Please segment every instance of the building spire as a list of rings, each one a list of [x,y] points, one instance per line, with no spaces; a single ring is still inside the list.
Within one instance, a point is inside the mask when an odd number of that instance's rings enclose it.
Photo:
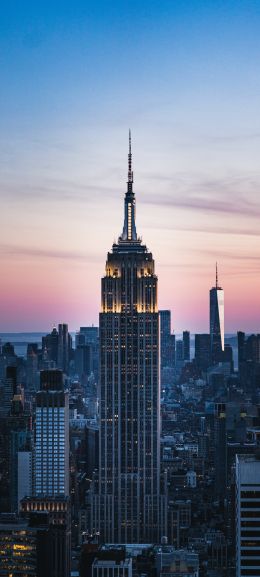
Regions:
[[[122,234],[120,238],[121,240],[130,242],[132,241],[137,242],[137,237],[135,221],[135,196],[133,190],[133,181],[132,160],[131,137],[131,131],[129,128],[129,139],[128,162],[128,172],[127,191],[125,195],[124,225]]]
[[[133,178],[132,163],[132,159],[131,140],[131,131],[129,128],[129,143],[128,162],[128,183],[127,181],[128,187],[128,192],[132,192]]]
[[[218,264],[216,261],[216,288],[220,288],[218,286]]]

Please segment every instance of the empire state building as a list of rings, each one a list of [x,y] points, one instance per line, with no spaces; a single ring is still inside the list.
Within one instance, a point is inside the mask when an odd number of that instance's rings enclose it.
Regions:
[[[124,222],[122,234],[107,255],[105,275],[102,279],[102,300],[100,318],[100,450],[99,473],[99,526],[101,542],[114,543],[157,542],[161,535],[159,518],[160,498],[160,396],[159,369],[159,319],[157,303],[157,277],[154,271],[154,261],[152,255],[137,235],[135,217],[135,195],[133,189],[131,134],[129,134],[128,175],[127,189],[124,202]]]

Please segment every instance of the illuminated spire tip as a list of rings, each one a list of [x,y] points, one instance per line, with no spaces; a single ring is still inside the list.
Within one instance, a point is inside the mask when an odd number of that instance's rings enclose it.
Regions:
[[[132,190],[133,178],[132,163],[132,159],[131,140],[131,131],[129,128],[129,143],[128,162],[128,191],[131,192]]]

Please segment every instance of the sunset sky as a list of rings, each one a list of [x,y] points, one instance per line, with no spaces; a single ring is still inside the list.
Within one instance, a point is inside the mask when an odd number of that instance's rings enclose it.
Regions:
[[[171,309],[174,331],[208,332],[208,291],[214,283],[216,259],[219,264],[220,283],[225,290],[225,332],[260,330],[260,57],[260,0],[208,0],[76,1],[19,1],[1,2],[0,18],[0,331],[47,330],[55,323],[68,322],[71,329],[97,322],[100,302],[100,279],[104,272],[106,254],[121,232],[123,223],[123,204],[127,175],[128,127],[132,128],[134,179],[137,207],[137,230],[154,255],[159,281],[159,307]]]

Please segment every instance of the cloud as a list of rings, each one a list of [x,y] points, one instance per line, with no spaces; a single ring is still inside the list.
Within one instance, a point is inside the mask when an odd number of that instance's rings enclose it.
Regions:
[[[0,186],[0,197],[8,199],[8,201],[19,202],[32,201],[53,203],[51,202],[74,202],[72,203],[82,202],[87,203],[94,199],[92,198],[103,200],[105,194],[115,194],[115,188],[107,187],[101,185],[91,184],[86,184],[86,185],[59,179],[50,180],[41,184],[37,183],[33,184],[23,184],[22,186],[18,183],[13,182],[1,183]]]
[[[190,226],[181,226],[173,222],[172,226],[163,225],[163,230],[181,232],[193,233],[214,234],[240,236],[260,236],[260,226],[258,229],[254,228],[247,229],[235,228],[231,228],[227,226],[216,226],[212,225],[207,228],[205,225],[201,226],[194,225]],[[162,230],[162,227],[157,224],[149,224],[141,228],[145,229]]]
[[[34,258],[44,258],[51,259],[68,260],[76,262],[85,262],[86,264],[89,262],[100,262],[100,257],[98,255],[91,251],[91,253],[83,253],[76,251],[71,251],[52,249],[39,248],[35,247],[30,247],[7,244],[2,244],[0,247],[0,256],[14,256]]]
[[[142,195],[140,201],[146,204],[157,205],[163,206],[169,208],[174,208],[189,209],[205,213],[224,214],[231,215],[233,214],[252,217],[259,218],[260,214],[260,204],[259,200],[260,182],[260,175],[238,175],[227,177],[213,179],[187,173],[188,174],[178,174],[168,181],[168,190],[158,194],[152,193]],[[151,175],[151,180],[158,181],[158,175]]]

